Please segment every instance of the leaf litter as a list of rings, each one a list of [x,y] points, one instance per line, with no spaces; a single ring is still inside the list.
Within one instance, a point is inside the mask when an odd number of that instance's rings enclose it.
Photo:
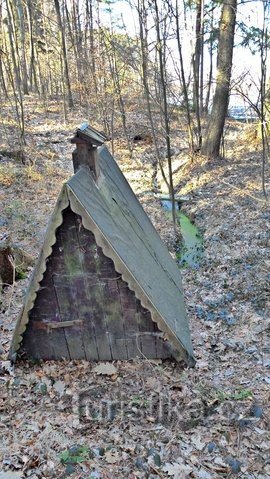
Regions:
[[[269,450],[269,384],[270,380],[269,359],[269,210],[260,192],[260,153],[245,143],[243,125],[236,122],[227,140],[227,159],[210,163],[200,158],[187,162],[180,135],[174,134],[175,150],[174,165],[184,164],[175,175],[178,195],[189,197],[183,208],[203,234],[205,252],[203,261],[197,269],[183,269],[182,274],[186,301],[197,363],[193,370],[171,361],[153,361],[141,360],[94,364],[83,361],[31,363],[22,361],[14,366],[6,359],[12,333],[29,280],[23,279],[4,291],[1,298],[0,395],[0,479],[33,478],[123,478],[128,479],[161,477],[210,479],[233,477],[265,479],[270,477]],[[33,256],[37,256],[47,222],[63,182],[72,172],[69,139],[80,120],[75,118],[64,129],[59,126],[59,114],[52,112],[46,120],[46,131],[44,136],[44,119],[41,115],[29,121],[28,142],[35,160],[31,166],[22,167],[11,158],[5,158],[1,174],[1,236],[9,235]],[[162,238],[175,256],[175,243],[172,223],[163,213],[159,200],[151,194],[152,152],[135,148],[131,159],[127,157],[121,139],[115,139],[116,158]],[[158,172],[157,181],[162,191],[164,187]]]

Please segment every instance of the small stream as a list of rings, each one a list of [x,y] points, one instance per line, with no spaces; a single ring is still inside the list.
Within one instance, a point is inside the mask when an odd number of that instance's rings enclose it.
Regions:
[[[177,220],[179,225],[182,238],[182,244],[180,244],[176,253],[180,267],[185,267],[198,268],[202,259],[203,255],[203,239],[201,234],[198,229],[191,221],[188,216],[181,212],[181,202],[175,202],[176,208],[176,212]],[[161,203],[163,208],[166,212],[171,218],[172,202],[169,200],[162,200]]]

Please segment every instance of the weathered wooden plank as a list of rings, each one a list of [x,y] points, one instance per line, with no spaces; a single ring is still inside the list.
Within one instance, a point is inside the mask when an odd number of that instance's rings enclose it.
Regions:
[[[89,287],[89,284],[96,284],[96,276],[97,266],[96,264],[98,256],[98,247],[92,232],[84,228],[82,221],[80,216],[74,213],[74,220],[76,227],[77,238],[81,254],[81,273],[83,276],[83,286],[78,293],[80,300],[80,317],[83,322],[83,341],[86,358],[90,361],[99,359],[96,337],[94,312],[93,307],[93,294],[92,287]]]
[[[166,346],[166,341],[164,341],[162,332],[159,329],[156,323],[153,323],[155,332],[156,334],[156,344],[157,358],[164,359],[171,357],[171,355],[168,351],[167,347]]]
[[[80,319],[79,316],[78,290],[78,286],[75,282],[74,277],[67,275],[59,275],[55,274],[53,278],[61,319],[61,321],[72,321]],[[82,337],[82,329],[81,324],[68,328],[64,328],[64,332],[66,339],[69,352],[71,359],[86,359]]]
[[[29,314],[29,324],[23,338],[23,348],[26,349],[31,356],[42,359],[55,359],[70,358],[66,342],[66,339],[63,331],[57,331],[53,336],[45,331],[36,331],[34,324],[37,321],[52,322],[56,322],[60,321],[60,315],[58,305],[51,274],[54,269],[50,266],[46,271],[43,279],[40,284],[40,288],[37,294],[34,308]],[[58,245],[54,245],[50,260],[50,264],[53,263],[53,257],[57,257]]]
[[[52,254],[47,258],[46,263],[46,271],[44,276],[47,280],[52,277],[52,276],[56,271],[58,274],[63,273],[64,275],[65,271],[64,252],[62,242],[62,233],[63,235],[66,227],[62,224],[58,229],[56,233],[56,241],[52,248]]]
[[[86,230],[81,223],[77,229],[79,243],[84,252],[83,259],[83,270],[88,273],[95,272],[99,279],[99,283],[103,290],[104,303],[103,301],[104,314],[103,325],[108,328],[103,332],[109,344],[111,354],[113,359],[127,359],[128,357],[125,341],[125,331],[119,292],[116,279],[121,277],[115,270],[114,265],[112,260],[104,255],[101,248],[97,246],[93,234]],[[105,344],[101,337],[99,324],[96,332],[95,330],[96,337],[98,338],[99,346],[104,350]],[[110,352],[107,347],[106,356]]]
[[[156,343],[156,334],[153,322],[151,316],[150,312],[143,308],[139,301],[137,299],[137,312],[138,322],[140,333],[140,339],[142,352],[145,357],[150,358],[157,358]]]
[[[54,352],[53,345],[47,332],[48,331],[37,331],[34,326],[35,322],[35,318],[32,314],[27,328],[23,336],[23,344],[21,350],[26,352],[28,357],[32,357],[37,359],[41,359],[54,358]]]
[[[58,329],[75,326],[80,325],[80,327],[83,323],[83,321],[81,320],[74,320],[58,322],[47,322],[40,320],[33,322],[33,328],[37,330],[41,330],[49,332],[53,329]]]
[[[34,312],[36,320],[40,319],[49,322],[57,322],[61,321],[59,307],[53,281],[53,274],[56,272],[60,274],[65,272],[65,267],[64,254],[62,242],[62,238],[66,230],[64,222],[58,229],[56,233],[56,242],[53,246],[51,256],[47,259],[46,269],[35,303]],[[38,332],[33,333],[36,337],[37,347],[40,353],[44,359],[50,358],[53,359],[70,359],[70,356],[64,332],[65,331],[60,330],[42,334]],[[63,217],[70,214],[71,209],[66,209],[63,213]]]
[[[128,358],[128,354],[126,344],[125,326],[124,324],[117,280],[116,274],[114,272],[115,278],[103,279],[104,289],[104,298],[105,296],[104,310],[107,326],[107,330],[109,334],[111,351],[113,359],[121,359],[123,360]]]
[[[87,278],[89,278],[90,284],[95,284],[96,280],[94,274],[88,274],[84,273],[82,276],[83,285],[78,292],[78,297],[80,301],[79,310],[79,316],[83,323],[82,329],[84,334],[82,336],[86,359],[92,361],[99,360],[99,357],[97,347],[95,327],[94,323],[95,321],[92,302],[93,295],[92,288],[89,288],[89,284]]]
[[[83,259],[83,269],[88,273],[92,271],[96,273],[96,283],[92,289],[91,294],[94,300],[95,313],[97,313],[97,298],[103,296],[103,313],[101,316],[101,323],[99,318],[99,324],[94,323],[95,336],[98,343],[97,347],[100,356],[102,350],[106,358],[111,357],[114,359],[127,359],[127,353],[125,345],[125,340],[123,322],[121,315],[121,307],[118,290],[115,284],[117,276],[112,260],[104,255],[101,248],[97,247],[93,234],[82,227],[78,231],[79,243],[85,248],[85,253]],[[104,327],[103,338],[101,332],[101,324]]]
[[[141,348],[140,337],[140,333],[137,320],[137,307],[135,294],[129,288],[126,282],[119,278],[118,283],[118,288],[120,296],[120,300],[122,309],[122,315],[124,323],[126,340],[126,345],[127,349],[128,359],[133,359],[137,357],[142,357]]]
[[[98,247],[95,240],[93,233],[85,229],[82,223],[80,216],[75,214],[75,221],[77,233],[78,241],[81,253],[82,267],[84,272],[89,274],[96,273],[96,260],[98,253]]]
[[[65,274],[72,276],[82,273],[83,252],[81,249],[78,239],[77,232],[77,220],[78,216],[76,215],[69,208],[64,212],[63,219],[63,223],[59,230],[59,234],[61,245],[63,249],[65,272]]]
[[[55,360],[64,359],[70,359],[70,357],[65,337],[63,331],[48,329],[45,325],[45,329],[37,329],[36,324],[42,322],[46,325],[47,316],[42,315],[35,316],[35,314],[31,313],[30,321],[24,335],[22,349],[26,351],[28,356],[39,359],[51,359]]]
[[[48,225],[44,243],[42,247],[34,270],[32,274],[30,283],[27,292],[21,313],[16,324],[10,349],[9,356],[13,361],[15,353],[19,351],[21,345],[23,350],[23,344],[22,337],[29,322],[29,314],[33,307],[34,302],[36,298],[36,295],[40,287],[40,283],[42,279],[48,256],[51,254],[51,248],[55,240],[55,232],[62,221],[62,211],[67,207],[69,203],[66,189],[66,185],[64,185],[58,198],[57,203]]]
[[[96,346],[99,360],[112,360],[112,356],[111,351],[109,334],[108,334],[106,318],[104,314],[104,306],[105,302],[104,291],[104,287],[97,276],[93,276],[87,275],[87,284],[88,290],[91,295],[91,301],[93,318],[93,322],[92,322],[95,333]]]
[[[114,264],[112,260],[104,255],[101,248],[99,246],[98,248],[98,258],[99,256],[97,267],[97,271],[99,275],[100,279],[104,280],[119,278],[122,276],[118,274],[117,274],[115,270]]]

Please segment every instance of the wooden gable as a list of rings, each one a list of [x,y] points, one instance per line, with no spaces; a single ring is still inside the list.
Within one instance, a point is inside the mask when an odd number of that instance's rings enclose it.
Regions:
[[[80,217],[68,207],[63,212],[63,223],[56,231],[56,241],[47,262],[46,270],[38,291],[34,307],[29,314],[29,322],[20,347],[20,354],[25,354],[29,357],[44,359],[75,359],[98,360],[131,359],[138,357],[165,358],[171,356],[168,343],[163,341],[162,334],[152,320],[150,312],[145,309],[116,270],[112,260],[104,255],[101,248],[97,246],[93,233],[83,227]]]
[[[180,271],[166,248],[107,148],[103,146],[96,151],[93,145],[93,132],[85,128],[78,130],[74,142],[78,145],[73,159],[76,173],[63,187],[49,225],[43,247],[26,295],[25,304],[16,326],[9,356],[14,359],[18,351],[24,352],[29,356],[50,359],[70,358],[99,359],[128,359],[136,357],[161,358],[172,356],[178,360],[184,359],[189,364],[194,364],[193,354],[182,290]],[[86,140],[87,133],[91,140]]]

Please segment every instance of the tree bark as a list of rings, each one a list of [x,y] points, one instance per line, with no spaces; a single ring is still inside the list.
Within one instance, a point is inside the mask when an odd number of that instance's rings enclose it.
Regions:
[[[4,71],[3,65],[4,61],[4,57],[6,56],[6,52],[4,50],[4,44],[3,40],[4,36],[3,21],[3,7],[0,3],[0,80],[1,88],[4,94],[5,99],[6,98],[8,97],[8,93]]]
[[[213,71],[213,61],[214,41],[213,37],[214,21],[214,8],[212,8],[210,13],[211,15],[210,25],[210,29],[209,50],[209,55],[210,59],[209,72],[208,80],[206,97],[205,102],[203,109],[203,113],[208,113],[210,96],[211,92],[212,83]]]
[[[151,132],[153,139],[154,146],[158,164],[164,181],[169,191],[170,186],[166,177],[163,166],[162,160],[159,149],[158,145],[157,136],[155,128],[154,123],[151,105],[151,97],[150,92],[149,81],[148,60],[149,62],[148,53],[148,36],[147,17],[147,13],[144,0],[138,0],[137,9],[139,17],[140,35],[141,58],[142,68],[142,78],[144,93],[146,101],[147,109],[148,116],[151,128]],[[154,171],[152,178],[152,183],[154,187],[154,181],[156,180],[157,166],[155,166]]]
[[[218,51],[216,87],[213,101],[213,105],[207,129],[205,140],[202,147],[202,154],[210,158],[215,158],[219,156],[221,142],[228,106],[232,63],[234,40],[235,23],[236,19],[237,0],[227,0],[223,4],[221,16]]]
[[[192,122],[190,110],[188,94],[188,90],[185,73],[183,57],[182,51],[182,47],[180,35],[179,9],[178,8],[178,0],[176,0],[175,21],[176,19],[176,34],[179,57],[181,76],[182,87],[183,91],[185,110],[187,121],[188,126],[189,146],[191,153],[194,153],[194,142]]]
[[[25,38],[26,40],[25,28],[24,9],[21,0],[17,0],[17,13],[19,29],[20,39],[20,56],[21,72],[23,92],[25,95],[29,95],[28,84],[27,68],[26,55],[26,43]]]
[[[15,29],[14,22],[12,7],[12,2],[9,0],[7,0],[6,5],[7,10],[8,26],[9,44],[10,48],[13,67],[14,73],[13,77],[14,77],[17,90],[20,92],[21,90],[21,80],[19,64],[16,47],[16,39],[15,35],[16,35]]]
[[[202,53],[202,12],[203,4],[202,0],[196,0],[196,25],[195,29],[196,35],[195,47],[195,51],[192,58],[193,72],[193,103],[196,116],[197,126],[198,147],[200,150],[202,141],[201,128],[201,123],[200,100],[200,69]]]
[[[26,4],[27,18],[28,25],[29,45],[29,50],[30,48],[29,55],[29,63],[30,61],[29,68],[29,75],[30,87],[32,91],[35,90],[33,91],[39,92],[37,77],[36,70],[36,64],[35,45],[33,29],[33,10],[32,12],[33,6],[31,0],[27,0]]]
[[[67,56],[67,52],[65,38],[62,20],[61,16],[59,0],[54,0],[55,7],[59,29],[59,31],[61,39],[61,43],[63,59],[63,66],[64,72],[65,84],[67,91],[68,105],[70,109],[74,107],[72,96],[70,82],[68,65]]]
[[[162,48],[163,43],[161,39],[160,24],[159,12],[157,0],[154,0],[155,20],[156,33],[157,41],[157,46],[156,46],[159,63],[159,69],[162,99],[162,109],[164,125],[164,128],[166,136],[166,145],[168,165],[169,175],[169,193],[171,198],[172,208],[172,217],[175,231],[177,231],[176,224],[175,197],[173,182],[172,161],[171,149],[170,130],[170,124],[168,107],[167,96],[166,66],[163,53]]]

